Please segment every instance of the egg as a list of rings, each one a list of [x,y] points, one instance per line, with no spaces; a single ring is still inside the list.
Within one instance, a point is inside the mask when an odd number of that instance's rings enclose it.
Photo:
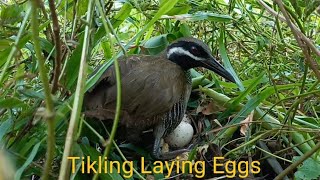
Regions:
[[[185,114],[182,120],[183,121],[188,123],[191,124],[191,119]]]
[[[176,128],[176,129],[167,136],[165,140],[171,146],[169,147],[181,148],[189,144],[192,139],[194,132],[193,128],[190,124],[185,121],[182,121]]]

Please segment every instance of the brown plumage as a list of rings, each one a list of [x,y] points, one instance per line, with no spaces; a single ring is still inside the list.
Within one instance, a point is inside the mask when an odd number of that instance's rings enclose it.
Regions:
[[[159,117],[167,112],[185,95],[190,95],[190,84],[186,82],[186,75],[182,68],[170,61],[164,60],[162,56],[155,57],[144,55],[136,55],[128,57],[122,57],[119,61],[121,72],[122,95],[121,118],[120,123],[133,131],[137,132],[132,134],[132,139],[144,130],[148,128],[153,127],[161,121],[161,118],[151,118],[153,117],[160,116]],[[84,103],[87,108],[86,115],[88,117],[93,117],[101,120],[112,119],[114,118],[116,103],[116,82],[114,68],[111,67],[103,74],[97,84],[89,90],[85,97]],[[159,66],[166,68],[159,71]],[[173,82],[168,86],[168,81]]]
[[[191,78],[188,70],[192,67],[202,66],[216,71],[220,70],[219,74],[231,81],[234,81],[231,75],[221,67],[216,67],[218,62],[210,62],[213,58],[208,47],[199,40],[192,38],[184,38],[176,41],[169,46],[162,54],[157,56],[139,55],[132,55],[128,57],[119,58],[119,62],[121,74],[121,79],[122,95],[120,124],[125,126],[130,140],[137,140],[143,131],[152,128],[154,129],[155,141],[153,153],[157,158],[173,158],[177,153],[170,153],[162,154],[160,148],[160,141],[164,136],[172,131],[181,121],[185,112],[191,89]],[[102,120],[113,119],[116,105],[116,81],[114,67],[110,66],[104,73],[96,84],[86,93],[84,101],[85,111],[85,116],[96,118]],[[193,47],[188,50],[189,46],[195,46],[196,52]],[[183,151],[175,151],[179,153]]]

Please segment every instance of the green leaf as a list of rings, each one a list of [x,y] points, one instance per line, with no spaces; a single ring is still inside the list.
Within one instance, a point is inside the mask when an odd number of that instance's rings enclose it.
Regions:
[[[78,74],[80,63],[81,56],[83,43],[83,35],[82,33],[81,38],[79,44],[76,48],[72,53],[70,59],[69,57],[68,62],[66,66],[66,71],[64,79],[64,83],[67,89],[70,90],[72,89],[75,83],[77,78],[78,78]]]
[[[303,162],[302,166],[301,166],[297,169],[299,170],[294,173],[295,178],[303,180],[308,179],[318,179],[320,176],[320,162],[313,159],[313,158],[309,158]],[[293,160],[294,161],[301,157],[294,157]]]
[[[24,107],[22,108],[29,106],[22,101],[17,98],[13,98],[15,97],[11,98],[7,98],[2,100],[0,100],[0,108],[13,108]]]
[[[119,12],[113,17],[111,21],[113,28],[117,28],[124,20],[128,18],[132,9],[133,8],[131,4],[127,2],[127,3],[124,4],[121,8]]]
[[[20,64],[17,68],[17,70],[15,74],[15,78],[16,80],[20,80],[24,78],[25,72],[25,63]]]
[[[0,128],[0,141],[1,143],[2,139],[7,132],[11,127],[13,123],[12,119],[9,119],[1,123]]]
[[[274,94],[275,91],[273,87],[269,87],[267,88],[251,99],[250,99],[238,114],[230,121],[229,125],[235,124],[240,122],[242,120],[249,115],[249,113],[255,109],[259,104],[271,95]]]
[[[19,49],[23,48],[26,44],[31,38],[31,33],[28,32],[28,33],[23,34],[20,40],[19,39],[18,48],[21,48]],[[15,36],[13,38],[15,41],[17,37]]]
[[[188,13],[191,8],[191,6],[187,4],[182,4],[180,5],[175,7],[168,12],[166,14],[170,16],[182,14],[184,14]]]
[[[27,97],[31,98],[44,99],[45,99],[45,97],[43,91],[37,92],[39,91],[35,91],[31,89],[22,88],[24,89],[18,89],[18,92],[22,94]]]
[[[237,85],[238,85],[240,90],[243,91],[244,91],[244,89],[243,85],[241,81],[237,75],[237,74],[233,68],[230,62],[227,52],[224,42],[224,29],[221,29],[220,32],[220,36],[218,40],[219,44],[219,52],[223,61],[224,66],[229,73],[231,73],[231,74],[235,80]]]
[[[42,50],[44,50],[49,54],[52,50],[53,46],[54,47],[47,39],[42,38],[38,39],[40,40],[40,45]]]
[[[269,41],[266,37],[262,36],[256,36],[256,40],[257,46],[255,54],[256,53],[257,53],[264,48],[266,48],[269,43]]]
[[[19,150],[19,154],[22,156],[27,156],[28,152],[30,152],[31,149],[33,149],[35,144],[39,142],[39,139],[35,138],[31,138],[30,140],[30,137],[22,137],[24,138],[19,141],[24,143],[18,143],[14,144],[13,149]]]
[[[32,162],[37,153],[40,146],[41,142],[38,142],[33,148],[31,154],[30,152],[29,156],[25,162],[22,167],[19,168],[16,172],[15,176],[15,180],[17,180],[21,179],[21,176],[24,171]]]
[[[268,87],[265,89],[257,95],[252,98],[250,98],[243,108],[238,113],[227,125],[231,125],[239,123],[248,116],[251,112],[252,111],[256,109],[260,104],[262,102],[270,96],[274,94],[276,92],[275,91],[274,87]],[[219,137],[224,139],[224,141],[227,141],[231,136],[236,129],[237,128],[232,128],[228,129],[225,129],[219,132]],[[279,85],[277,90],[281,90],[288,89],[292,88],[292,85]]]
[[[23,17],[23,6],[16,4],[12,4],[14,5],[11,5],[1,9],[0,14],[0,24],[8,24],[13,25],[18,22],[22,21]]]
[[[263,91],[259,93],[247,102],[243,109],[239,112],[233,120],[231,120],[230,124],[233,124],[238,123],[243,119],[256,107],[263,101],[275,93],[275,91],[274,87],[268,87],[263,90]],[[277,87],[279,91],[281,90],[290,89],[297,85],[291,84],[287,85],[278,85]]]
[[[191,31],[188,25],[184,23],[180,25],[180,27],[179,32],[185,37],[193,36],[192,35]]]
[[[232,103],[233,106],[237,106],[253,89],[264,80],[265,76],[265,72],[263,72],[256,78],[255,79],[250,86],[235,99],[234,100]]]
[[[307,6],[304,11],[304,12],[305,17],[303,18],[308,18],[306,17],[310,16],[311,13],[315,11],[320,4],[320,0],[315,0],[313,1],[305,1],[307,2]]]
[[[194,14],[189,14],[175,15],[171,17],[171,18],[179,20],[190,21],[198,21],[207,20],[215,22],[227,22],[232,20],[232,17],[228,15],[223,15],[214,13],[204,12],[199,11]]]
[[[10,47],[10,46],[13,42],[11,40],[1,39],[0,42],[0,51],[4,50],[5,49]]]
[[[82,16],[85,15],[86,12],[87,14],[88,4],[89,0],[81,0],[81,4],[80,2],[78,6],[77,5],[78,10],[77,13],[80,18]]]
[[[295,11],[298,15],[300,18],[302,16],[302,12],[301,7],[298,2],[298,0],[290,0],[290,2],[293,7]]]
[[[105,59],[110,59],[112,56],[113,55],[111,49],[110,42],[107,40],[105,40],[101,42],[101,46],[103,50]]]
[[[293,141],[296,144],[301,144],[298,146],[299,150],[303,153],[306,153],[310,151],[313,148],[308,144],[310,143],[303,143],[306,142],[305,133],[303,132],[299,133],[295,132],[291,132],[293,133],[290,133]],[[314,157],[317,155],[313,154],[312,157]]]
[[[6,62],[8,56],[9,56],[11,49],[12,48],[8,48],[2,51],[0,51],[0,67],[4,65]]]
[[[251,85],[236,98],[235,98],[230,106],[220,115],[218,119],[222,119],[220,118],[225,117],[229,114],[234,110],[235,110],[237,106],[241,103],[241,101],[245,99],[248,94],[259,84],[261,83],[265,74],[265,72],[264,72],[260,74]]]
[[[158,54],[167,47],[169,43],[167,39],[167,35],[165,34],[163,35],[162,35],[150,38],[148,41],[147,40],[143,46],[146,50],[147,49],[150,55],[154,55]]]

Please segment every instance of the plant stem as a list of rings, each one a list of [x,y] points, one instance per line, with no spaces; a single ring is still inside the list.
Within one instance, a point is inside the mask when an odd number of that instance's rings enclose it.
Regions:
[[[85,90],[86,74],[87,66],[86,62],[89,51],[90,30],[90,26],[93,18],[92,17],[94,4],[94,0],[90,0],[89,3],[87,13],[87,19],[86,17],[87,24],[85,28],[84,42],[81,57],[80,67],[79,72],[76,90],[74,100],[73,107],[67,134],[66,139],[64,151],[59,175],[59,180],[62,180],[69,179],[68,174],[69,176],[69,164],[68,157],[70,157],[74,140],[78,126],[81,111],[83,102],[83,98]]]
[[[51,14],[51,16],[53,24],[54,42],[56,49],[55,54],[54,75],[53,73],[52,91],[53,95],[58,89],[59,82],[59,77],[61,70],[61,59],[62,61],[61,54],[61,48],[60,33],[60,29],[57,14],[55,8],[54,0],[49,0],[49,6]]]
[[[109,155],[111,150],[113,140],[114,140],[118,125],[120,117],[121,103],[121,85],[120,70],[118,62],[119,61],[115,58],[114,62],[114,66],[116,75],[117,98],[116,103],[116,111],[112,128],[111,133],[108,140],[107,141],[107,145],[103,155],[103,159]],[[107,24],[106,20],[104,17],[104,15],[102,7],[99,1],[100,0],[96,0],[96,5],[100,14],[102,18],[102,20],[106,33],[109,37],[110,45],[113,45],[112,36],[111,38],[110,32],[111,26],[108,27]],[[98,179],[99,174],[97,173],[96,173],[93,178],[94,180]],[[111,48],[113,52],[112,54],[115,54],[115,52],[114,48]],[[125,49],[123,47],[123,49],[125,53]]]
[[[55,128],[54,115],[55,117],[53,101],[51,95],[46,69],[44,63],[45,63],[44,58],[41,52],[41,49],[39,39],[39,23],[37,18],[38,16],[38,9],[40,1],[34,0],[32,2],[32,4],[31,25],[33,42],[34,42],[34,48],[38,62],[39,66],[39,72],[41,80],[43,84],[43,87],[45,95],[46,110],[46,114],[44,118],[47,120],[48,128],[47,132],[48,134],[47,140],[48,138],[47,150],[45,166],[41,179],[45,180],[48,179],[49,173],[51,169],[51,167],[52,161],[54,157],[55,143]]]

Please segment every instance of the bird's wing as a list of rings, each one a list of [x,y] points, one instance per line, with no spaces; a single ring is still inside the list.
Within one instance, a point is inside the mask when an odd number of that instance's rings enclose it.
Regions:
[[[169,61],[160,59],[160,57],[156,57],[150,58],[150,56],[132,56],[119,61],[121,73],[122,103],[122,111],[128,114],[132,117],[139,118],[150,118],[154,116],[162,114],[170,110],[174,104],[179,101],[185,91],[186,85],[186,81],[185,74],[181,68],[175,64]],[[115,109],[116,101],[116,80],[113,65],[104,74],[102,77],[92,90],[86,94],[85,101],[85,105],[87,109],[102,108],[111,111]]]

